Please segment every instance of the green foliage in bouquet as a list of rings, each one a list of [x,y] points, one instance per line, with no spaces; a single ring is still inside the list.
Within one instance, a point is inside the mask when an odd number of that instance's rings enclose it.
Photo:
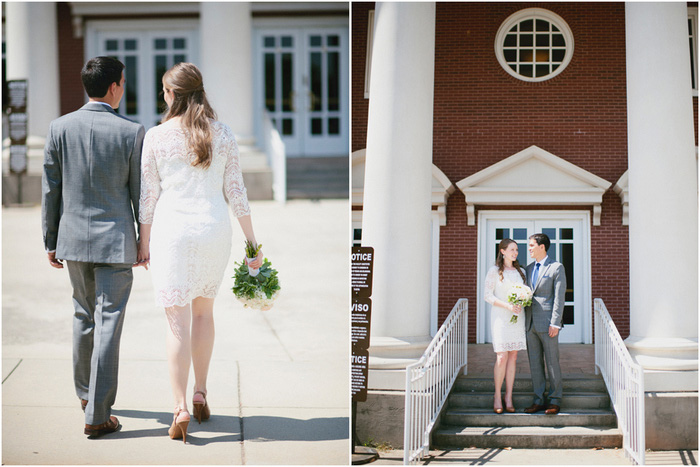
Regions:
[[[246,240],[245,245],[245,251],[247,258],[251,258],[252,259],[256,258],[258,254],[262,247],[262,244],[257,245],[257,246],[248,240]]]
[[[279,280],[277,276],[278,272],[271,267],[271,263],[265,258],[262,266],[260,267],[258,275],[254,277],[249,274],[248,267],[245,263],[234,263],[238,266],[235,271],[233,291],[236,297],[240,298],[242,297],[250,299],[254,299],[256,290],[261,290],[269,300],[271,299],[274,293],[280,290]]]

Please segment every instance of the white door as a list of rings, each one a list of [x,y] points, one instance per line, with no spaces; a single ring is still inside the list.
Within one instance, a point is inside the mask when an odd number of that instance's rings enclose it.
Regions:
[[[483,252],[480,256],[480,265],[477,312],[483,317],[478,321],[483,339],[479,342],[491,342],[490,317],[490,306],[483,299],[483,279],[489,267],[495,263],[498,245],[503,238],[511,238],[517,242],[519,253],[518,260],[523,267],[532,262],[528,250],[528,239],[530,235],[540,232],[545,233],[550,238],[551,244],[547,254],[551,259],[561,262],[565,268],[567,283],[563,321],[564,326],[560,333],[560,343],[591,343],[590,294],[590,256],[587,213],[583,214],[568,215],[564,213],[548,213],[528,212],[513,213],[492,211],[479,213],[484,217],[483,228]]]
[[[159,123],[165,110],[165,104],[162,94],[162,75],[173,65],[180,62],[197,62],[197,30],[142,30],[98,30],[94,32],[93,56],[101,55],[112,56],[120,60],[125,66],[125,94],[118,110],[120,114],[144,125],[147,130]]]
[[[256,54],[255,109],[265,109],[281,136],[288,156],[324,156],[347,155],[349,140],[348,28],[326,28],[282,29],[257,29],[255,33]]]

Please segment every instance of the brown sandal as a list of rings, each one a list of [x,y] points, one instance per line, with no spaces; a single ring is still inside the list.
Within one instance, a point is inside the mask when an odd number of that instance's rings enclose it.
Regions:
[[[201,394],[204,400],[204,403],[193,400],[193,412],[195,419],[196,417],[200,425],[202,420],[208,420],[210,417],[210,410],[208,404],[206,400],[206,395],[203,391],[198,391],[194,394]]]

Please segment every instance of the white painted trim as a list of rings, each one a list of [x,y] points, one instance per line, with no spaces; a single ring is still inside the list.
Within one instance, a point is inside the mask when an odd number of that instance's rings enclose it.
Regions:
[[[594,213],[593,225],[599,226],[603,194],[610,188],[611,183],[545,150],[533,145],[482,170],[455,183],[464,195],[467,206],[468,225],[475,225],[474,205],[572,205],[593,206]],[[538,160],[561,174],[563,180],[575,180],[579,183],[560,182],[558,187],[546,187],[540,184],[538,180],[533,180],[529,173],[524,172],[525,163],[531,160]],[[515,174],[518,180],[522,180],[520,186],[504,185],[493,185],[493,180],[508,173]]]
[[[699,41],[698,40],[698,7],[688,7],[688,16],[693,19],[693,29],[694,49],[695,57],[694,55],[695,75],[696,87],[692,91],[692,95],[696,97],[698,96],[699,79],[698,76],[698,50],[697,50]]]
[[[366,59],[365,70],[364,93],[364,98],[367,99],[369,98],[370,83],[372,54],[374,30],[374,22],[375,10],[370,10],[368,13],[367,40],[366,41]]]
[[[280,28],[329,28],[344,27],[349,28],[349,18],[346,16],[330,16],[288,17],[281,16],[277,17],[252,17],[252,24],[253,28],[271,28],[275,29]]]
[[[529,82],[539,82],[548,80],[556,76],[566,69],[573,56],[574,50],[574,39],[570,28],[567,23],[563,18],[551,11],[539,8],[528,8],[514,13],[505,20],[500,27],[497,33],[494,46],[495,48],[495,53],[499,63],[506,72],[517,79]],[[519,22],[530,18],[537,19],[543,19],[557,26],[564,37],[566,45],[566,50],[564,58],[562,62],[557,69],[550,74],[542,77],[525,77],[515,72],[507,63],[503,54],[503,41],[510,30]]]
[[[476,327],[477,343],[485,343],[485,325],[484,321],[485,309],[485,303],[480,293],[489,265],[486,265],[486,257],[487,221],[492,221],[500,219],[507,221],[525,220],[530,221],[546,220],[577,221],[581,222],[582,273],[581,284],[579,289],[582,297],[581,311],[583,342],[587,344],[592,343],[592,296],[591,279],[592,275],[591,252],[590,215],[589,211],[551,211],[545,210],[521,211],[481,210],[478,215],[477,248],[477,283],[476,312],[477,322]]]
[[[622,225],[629,226],[629,188],[628,171],[625,171],[624,173],[618,180],[613,187],[614,191],[620,196],[623,210]]]
[[[432,259],[431,266],[431,289],[430,332],[431,337],[436,335],[438,331],[438,312],[439,290],[439,274],[440,270],[439,266],[440,248],[440,226],[443,225],[440,215],[437,211],[433,211],[431,215],[431,225],[432,229],[431,248],[432,250],[431,255]]]

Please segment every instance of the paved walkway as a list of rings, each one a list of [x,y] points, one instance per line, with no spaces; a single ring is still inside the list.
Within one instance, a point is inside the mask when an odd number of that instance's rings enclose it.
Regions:
[[[2,210],[2,464],[347,464],[349,460],[348,270],[349,265],[347,200],[318,202],[292,201],[283,206],[272,202],[250,202],[257,236],[280,275],[283,291],[273,309],[264,313],[243,308],[230,292],[234,266],[242,252],[243,236],[234,220],[234,250],[215,307],[217,333],[208,388],[213,417],[201,425],[191,422],[187,445],[166,437],[174,405],[169,383],[165,350],[165,321],[162,310],[155,307],[150,272],[137,267],[121,343],[120,385],[114,412],[124,426],[121,432],[90,441],[83,433],[84,418],[73,389],[71,357],[72,326],[71,289],[66,271],[49,267],[41,238],[40,208],[6,208]]]

